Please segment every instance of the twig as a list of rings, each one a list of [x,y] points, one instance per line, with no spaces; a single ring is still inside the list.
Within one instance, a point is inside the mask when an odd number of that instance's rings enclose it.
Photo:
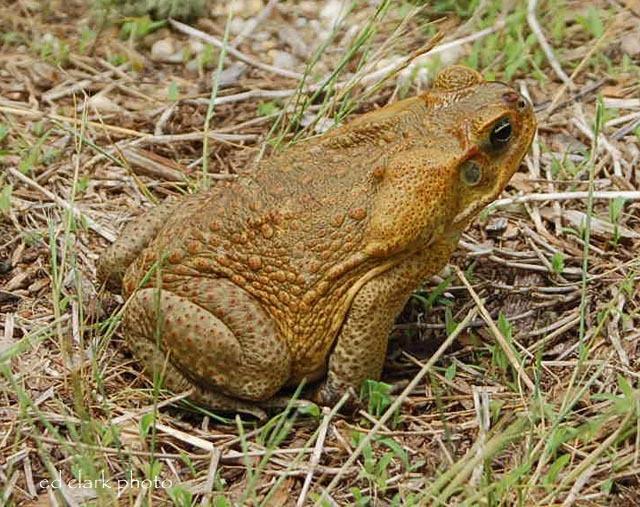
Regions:
[[[555,73],[563,82],[567,87],[571,88],[574,86],[572,80],[564,71],[555,56],[551,47],[548,43],[537,20],[535,12],[537,5],[537,0],[528,0],[527,17],[527,21],[531,29]]]
[[[328,407],[323,407],[323,419],[321,423],[316,441],[309,465],[307,474],[300,494],[295,507],[302,507],[304,504],[310,487],[314,472],[319,463],[327,433],[329,424],[331,417],[331,413]]]
[[[214,448],[211,452],[211,458],[206,480],[204,486],[204,493],[200,505],[204,506],[211,505],[211,496],[214,485],[214,482],[221,454],[218,448],[214,447]]]
[[[183,182],[187,179],[182,167],[178,164],[166,158],[146,150],[138,149],[124,148],[121,153],[127,161],[132,165],[135,173],[151,177],[157,180],[177,182]]]
[[[115,241],[116,237],[113,233],[96,222],[77,208],[43,187],[33,180],[14,168],[10,167],[6,170],[16,178],[40,192],[61,207],[71,212],[77,218],[83,220],[87,225],[90,228],[104,238],[111,242]]]
[[[543,505],[551,504],[559,492],[567,485],[577,480],[588,468],[594,464],[603,453],[611,451],[613,445],[634,414],[634,411],[629,411],[618,425],[613,433],[612,433],[604,440],[577,466],[563,477],[563,478],[553,490],[542,502]]]
[[[630,363],[628,355],[622,344],[620,337],[620,333],[618,328],[621,317],[623,313],[626,300],[623,292],[614,286],[611,291],[614,305],[615,307],[612,312],[612,316],[607,324],[607,328],[609,340],[618,354],[620,361],[625,367],[629,367]]]
[[[261,62],[245,54],[233,47],[227,46],[227,52],[239,60],[262,70],[281,76],[298,80],[302,79],[304,76],[300,73],[283,69],[267,64]],[[169,22],[175,29],[184,34],[200,39],[221,49],[224,47],[224,43],[212,35],[170,18]]]
[[[51,102],[60,98],[77,93],[83,90],[101,80],[106,80],[116,73],[114,69],[110,69],[86,79],[76,82],[69,86],[65,87],[59,87],[53,88],[42,94],[41,99],[46,102]],[[129,64],[127,63],[120,66],[119,69],[125,69]]]
[[[476,413],[476,418],[478,425],[477,448],[475,455],[478,461],[476,466],[473,470],[470,481],[472,486],[477,487],[480,483],[484,471],[485,463],[481,458],[486,455],[486,445],[487,437],[491,422],[489,410],[490,405],[489,392],[486,388],[482,388],[474,385],[472,388],[474,405]]]
[[[154,410],[157,410],[166,406],[174,404],[179,401],[187,398],[193,394],[193,389],[189,389],[170,398],[161,402],[137,409],[136,412],[127,412],[119,416],[112,418],[109,424],[111,426],[120,425],[132,419],[138,418]]]
[[[626,125],[622,127],[611,135],[611,139],[618,141],[628,134],[632,132],[636,127],[640,126],[640,117],[635,120],[630,122]],[[639,117],[640,113],[637,113]]]
[[[250,99],[263,99],[286,98],[293,95],[299,91],[297,88],[293,89],[273,90],[269,90],[255,89],[230,95],[216,97],[214,101],[214,105],[219,105],[242,101]],[[185,99],[184,102],[190,104],[207,105],[212,101],[208,98],[195,98],[193,99]],[[303,89],[303,91],[313,91],[313,87]]]
[[[527,386],[531,391],[535,391],[535,385],[531,380],[518,360],[511,345],[507,341],[502,332],[498,329],[486,308],[480,298],[466,278],[463,272],[457,266],[453,266],[456,273],[459,278],[465,286],[478,307],[480,315],[485,321],[491,330],[494,336],[504,352],[512,366],[517,372]]]
[[[23,108],[6,106],[0,103],[0,112],[20,116],[29,117],[36,120],[47,119],[56,120],[65,123],[70,123],[78,125],[84,124],[96,128],[114,132],[119,134],[128,135],[139,137],[146,137],[148,134],[130,129],[93,121],[86,121],[81,118],[75,118]]]
[[[584,471],[584,472],[576,481],[572,487],[568,495],[563,502],[561,507],[568,507],[572,506],[575,502],[580,492],[586,484],[596,470],[596,465],[592,465]]]
[[[218,92],[220,81],[220,77],[222,73],[228,49],[228,38],[232,15],[232,8],[229,11],[225,27],[224,35],[215,73],[212,73],[211,80],[211,90],[203,128],[202,153],[202,173],[207,186],[208,182],[209,144],[208,134],[215,107],[215,102]]]
[[[493,207],[503,207],[511,205],[531,202],[580,200],[589,198],[589,191],[577,191],[575,192],[540,193],[500,199],[495,201],[490,205]],[[602,199],[606,200],[619,198],[623,198],[627,200],[640,200],[640,191],[596,191],[592,193],[593,199]]]
[[[269,0],[267,4],[258,15],[246,22],[242,30],[233,40],[230,44],[231,47],[235,48],[250,34],[256,30],[256,27],[269,17],[274,7],[275,7],[279,0]]]
[[[23,462],[23,468],[28,491],[32,499],[34,499],[38,496],[33,477],[33,474],[31,462],[29,455],[26,455]]]
[[[598,141],[597,146],[601,146],[611,155],[613,162],[614,174],[622,179],[622,171],[620,162],[621,156],[619,150],[609,142],[601,130],[598,134]],[[579,110],[580,116],[574,116],[571,121],[579,130],[593,142],[594,140],[594,134],[587,124],[581,109]]]
[[[205,132],[196,131],[182,134],[167,134],[158,136],[152,135],[146,135],[132,141],[128,141],[130,145],[151,144],[171,144],[176,142],[195,141],[202,140]],[[259,136],[255,134],[230,134],[218,133],[214,131],[209,131],[206,137],[221,142],[236,142],[257,140]]]
[[[324,490],[313,506],[319,506],[323,500],[327,499],[329,494],[338,484],[346,471],[351,467],[361,454],[365,447],[369,445],[376,434],[382,427],[387,422],[438,360],[453,342],[474,318],[477,314],[477,308],[472,308],[463,320],[448,337],[400,394],[388,408],[378,421],[361,441],[341,468]]]
[[[440,44],[436,47],[425,54],[421,58],[431,57],[440,53],[447,52],[456,47],[476,41],[501,29],[505,26],[505,20],[500,20],[491,27],[486,28],[470,34],[466,36]],[[422,63],[420,57],[416,63]]]
[[[610,80],[607,78],[603,78],[587,85],[582,88],[567,99],[557,104],[554,100],[548,100],[535,104],[534,109],[536,113],[544,111],[545,113],[544,118],[548,117],[548,111],[552,106],[554,112],[562,109],[574,103],[595,92]],[[557,99],[559,99],[567,88],[563,85],[560,89],[561,92]]]
[[[609,30],[607,30],[593,45],[572,73],[570,77],[571,84],[576,76],[581,72],[583,68],[591,58],[596,51],[600,48],[600,44],[609,36]],[[543,122],[556,110],[556,106],[561,98],[566,92],[566,90],[570,88],[566,83],[561,86],[553,97],[550,103],[544,112],[539,118],[539,122]]]
[[[158,431],[162,432],[190,445],[204,450],[210,453],[215,452],[216,446],[212,443],[201,438],[163,424],[156,421],[155,426]],[[242,453],[231,451],[234,456],[238,455],[242,455]]]

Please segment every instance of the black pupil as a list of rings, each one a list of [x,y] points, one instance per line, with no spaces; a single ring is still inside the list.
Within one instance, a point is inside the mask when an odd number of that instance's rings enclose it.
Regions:
[[[498,121],[496,125],[493,129],[490,135],[490,138],[492,145],[497,146],[503,145],[509,141],[511,137],[512,133],[512,128],[510,123],[508,119],[503,119]]]

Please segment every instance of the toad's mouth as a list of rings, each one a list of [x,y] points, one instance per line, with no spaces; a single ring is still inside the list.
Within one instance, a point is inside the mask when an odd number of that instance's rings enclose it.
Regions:
[[[464,209],[455,216],[452,222],[452,227],[457,230],[461,230],[465,228],[478,213],[488,205],[496,199],[492,197],[490,198],[481,200],[470,204]]]

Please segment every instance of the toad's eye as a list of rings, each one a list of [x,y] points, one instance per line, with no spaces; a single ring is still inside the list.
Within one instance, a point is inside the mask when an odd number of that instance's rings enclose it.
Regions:
[[[504,147],[510,140],[512,136],[512,126],[508,118],[503,118],[498,120],[492,129],[490,135],[490,141],[491,145],[494,149],[498,149]]]
[[[469,160],[462,164],[460,171],[461,178],[464,184],[468,186],[473,186],[477,185],[480,181],[482,177],[482,171],[480,166],[476,162]]]

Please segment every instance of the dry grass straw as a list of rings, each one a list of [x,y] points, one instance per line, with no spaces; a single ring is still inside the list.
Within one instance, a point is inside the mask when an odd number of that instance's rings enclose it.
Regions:
[[[501,2],[479,1],[473,16],[445,1],[418,9],[399,1],[349,11],[341,24],[325,26],[323,51],[313,52],[321,16],[301,3],[272,2],[251,15],[258,26],[234,35],[225,9],[193,26],[176,22],[139,40],[120,40],[115,26],[91,33],[89,10],[74,5],[20,0],[0,9],[0,316],[0,504],[142,504],[213,505],[630,505],[639,504],[640,424],[638,345],[640,338],[640,145],[639,56],[628,56],[640,15],[632,2],[527,2],[500,8]],[[369,110],[421,89],[423,73],[438,67],[440,60],[479,63],[486,74],[513,81],[535,103],[541,123],[534,149],[506,192],[465,234],[450,269],[424,284],[399,318],[384,376],[396,398],[377,385],[383,405],[367,404],[351,418],[334,409],[304,414],[291,405],[265,422],[226,419],[184,402],[187,393],[158,392],[144,380],[125,349],[118,330],[120,301],[96,285],[95,259],[130,217],[158,202],[245,171],[275,146],[314,134],[355,112]],[[163,38],[186,47],[190,38],[213,46],[176,64],[151,60],[152,43]],[[286,69],[273,63],[274,49],[293,53],[297,63]],[[429,52],[437,26],[446,37]],[[141,481],[165,480],[151,489]],[[46,486],[60,476],[59,488]],[[113,487],[98,487],[101,478]]]

